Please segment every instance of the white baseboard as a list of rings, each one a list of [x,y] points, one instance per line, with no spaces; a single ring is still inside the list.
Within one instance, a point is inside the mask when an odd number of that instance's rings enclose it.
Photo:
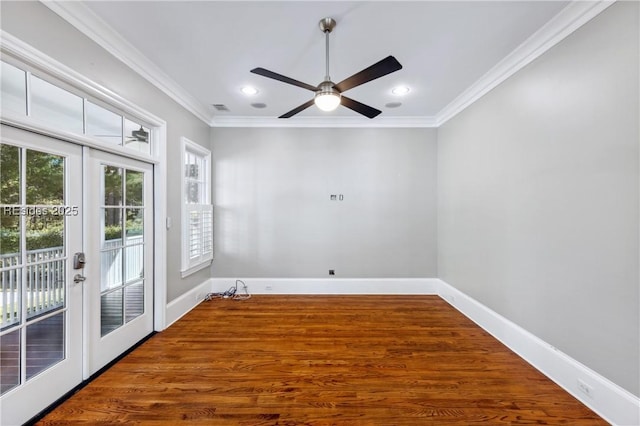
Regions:
[[[635,426],[640,425],[640,399],[529,332],[441,280],[438,295],[497,339],[604,419],[614,425]],[[578,380],[590,387],[590,395],[585,394],[579,387]]]
[[[333,294],[372,294],[389,295],[416,294],[425,295],[429,294],[436,295],[440,284],[440,280],[429,278],[410,278],[364,279],[322,278],[307,279],[289,278],[280,279],[270,278],[239,278],[248,286],[248,291],[252,294],[322,294],[326,295]],[[212,278],[214,291],[218,292],[226,290],[235,285],[236,278]]]
[[[166,305],[165,324],[165,329],[187,313],[204,300],[205,296],[211,291],[213,279],[210,278],[204,282],[170,302]]]

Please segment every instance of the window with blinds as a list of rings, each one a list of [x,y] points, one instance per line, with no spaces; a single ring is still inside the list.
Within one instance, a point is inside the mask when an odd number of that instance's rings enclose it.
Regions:
[[[182,191],[183,197],[182,202],[183,206],[182,251],[182,277],[186,276],[209,265],[213,258],[213,207],[210,200],[211,188],[211,156],[210,151],[195,143],[182,137]]]

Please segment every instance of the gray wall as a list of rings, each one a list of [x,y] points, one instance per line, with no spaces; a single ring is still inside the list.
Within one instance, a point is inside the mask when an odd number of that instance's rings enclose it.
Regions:
[[[180,253],[180,204],[174,201],[180,199],[180,162],[175,159],[180,159],[180,137],[184,136],[209,148],[210,127],[188,112],[126,66],[48,9],[38,2],[12,2],[2,1],[1,28],[41,51],[137,105],[163,119],[167,122],[167,137],[168,179],[167,198],[169,202],[167,213],[173,220],[173,227],[167,234],[168,252],[167,259],[159,259],[160,262],[166,262],[168,285],[166,300],[170,301],[209,278],[209,270],[205,269],[183,280],[180,277],[181,258]]]
[[[439,277],[633,393],[640,395],[639,240],[639,53],[638,2],[618,2],[438,130],[439,204]]]
[[[220,277],[287,277],[320,278],[328,277],[328,269],[335,269],[338,278],[369,277],[436,277],[436,133],[434,129],[392,129],[278,128],[238,129],[213,128],[212,133],[215,212],[215,249],[213,275]],[[344,194],[344,201],[330,201],[330,194]]]

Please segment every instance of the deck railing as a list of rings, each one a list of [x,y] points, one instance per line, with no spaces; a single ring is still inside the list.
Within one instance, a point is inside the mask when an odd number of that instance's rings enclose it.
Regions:
[[[21,293],[20,288],[23,270],[26,275],[26,299],[27,317],[29,318],[54,309],[64,305],[65,279],[65,271],[64,250],[63,246],[27,251],[25,268],[21,267],[20,253],[12,253],[0,255],[0,295],[0,327],[4,327],[20,320]]]
[[[65,300],[65,259],[63,246],[50,248],[27,251],[26,260],[26,267],[22,267],[20,253],[12,253],[0,255],[0,329],[20,321],[21,292],[20,287],[23,278],[20,274],[25,273],[27,319],[64,306]],[[122,247],[122,239],[106,241],[101,257],[101,269],[102,285],[111,288],[122,285],[123,275],[122,271],[125,267],[124,280],[129,281],[140,278],[143,273],[144,258],[143,254],[144,247],[141,236],[127,239],[127,246]]]

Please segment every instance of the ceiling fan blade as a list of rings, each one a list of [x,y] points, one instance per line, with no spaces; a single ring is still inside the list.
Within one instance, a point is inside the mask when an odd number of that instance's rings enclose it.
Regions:
[[[381,111],[367,105],[361,103],[345,96],[341,96],[341,104],[346,107],[350,109],[371,119],[375,117],[381,113]]]
[[[289,118],[308,108],[314,104],[314,100],[313,99],[309,101],[278,117],[279,118]]]
[[[402,65],[392,56],[389,56],[384,59],[359,72],[333,86],[341,93],[345,91],[360,85],[384,76],[391,73],[402,69]]]
[[[317,87],[308,84],[282,75],[262,68],[254,68],[249,72],[256,74],[269,78],[273,79],[296,86],[312,91],[318,91]]]

